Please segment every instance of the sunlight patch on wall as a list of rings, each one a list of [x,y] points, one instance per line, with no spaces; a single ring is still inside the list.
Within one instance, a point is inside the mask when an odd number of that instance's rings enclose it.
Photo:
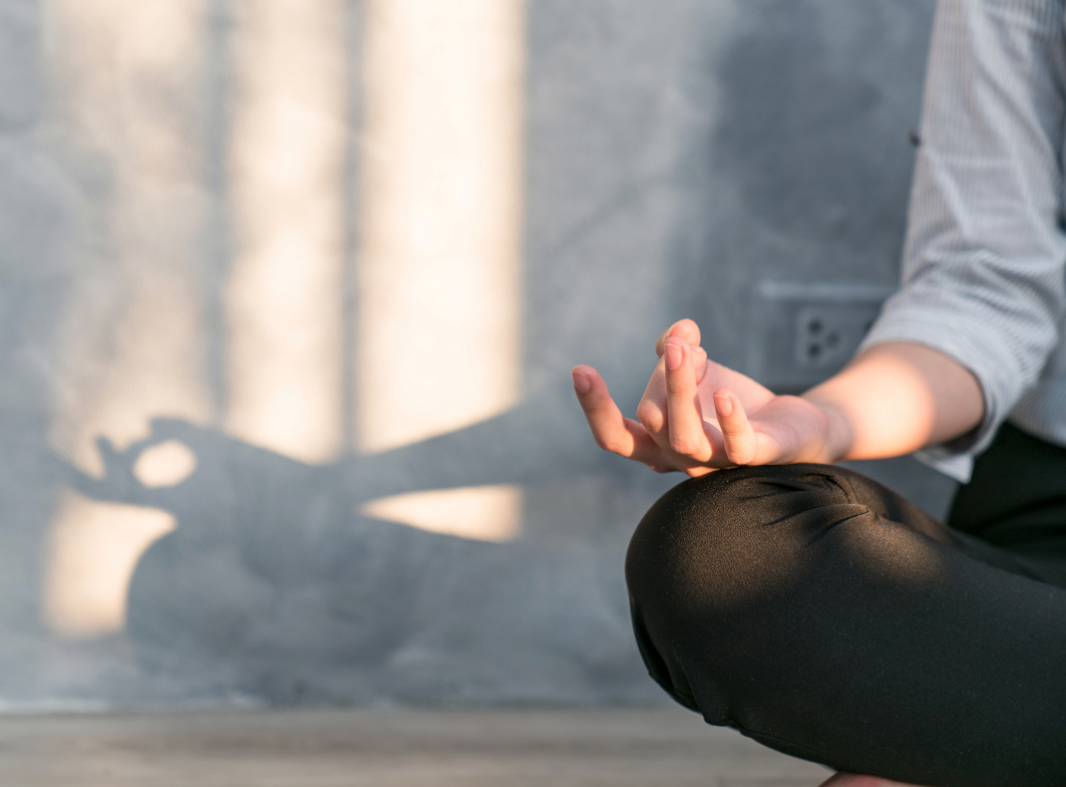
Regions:
[[[151,417],[168,416],[209,423],[213,406],[206,378],[206,337],[203,332],[203,293],[197,277],[202,250],[198,241],[211,211],[211,197],[198,180],[202,173],[203,32],[207,22],[207,0],[48,0],[45,11],[54,121],[79,144],[80,167],[108,179],[109,197],[87,211],[89,218],[60,336],[51,441],[55,448],[88,473],[99,476],[105,471],[93,441],[103,434],[122,447],[147,434]],[[82,637],[114,631],[123,626],[127,584],[137,558],[151,542],[174,527],[171,516],[163,512],[93,501],[73,494],[57,509],[47,541],[42,591],[44,620],[56,633]]]
[[[87,227],[61,337],[61,355],[52,442],[90,473],[103,471],[93,441],[104,434],[121,446],[147,435],[149,418],[164,415],[206,421],[213,409],[204,371],[207,339],[203,332],[203,287],[197,276],[202,251],[198,242],[210,209],[210,197],[200,182],[203,140],[196,137],[202,92],[202,30],[206,22],[207,0],[50,0],[48,7],[51,76],[57,119],[83,140],[82,165],[105,172],[112,190]]]
[[[197,457],[189,447],[176,440],[169,440],[143,450],[132,466],[132,472],[141,484],[149,488],[159,488],[177,485],[187,479],[195,469],[197,464]]]
[[[519,487],[511,485],[494,485],[490,486],[427,491],[380,499],[362,507],[362,513],[375,518],[403,523],[429,531],[486,541],[508,541],[516,537],[520,530],[521,492]]]
[[[514,406],[520,394],[522,153],[524,37],[522,0],[369,0],[365,5],[363,60],[364,127],[361,142],[358,272],[357,391],[357,446],[368,453],[407,445],[488,419]],[[388,510],[391,519],[416,525],[428,523],[433,501],[441,506],[441,520],[429,529],[472,528],[486,534],[515,532],[521,497],[516,487],[423,493],[373,504],[365,510]]]
[[[232,5],[238,23],[232,36],[235,99],[229,157],[236,246],[231,279],[227,284],[229,400],[226,419],[228,431],[245,440],[306,461],[322,461],[335,457],[343,447],[344,291],[344,179],[346,126],[344,3],[340,0],[243,0]]]
[[[67,637],[80,638],[120,631],[125,627],[127,589],[134,570],[142,554],[154,542],[175,528],[174,516],[162,511],[94,501],[69,491],[65,497],[49,537],[49,576],[54,580],[46,586],[43,601],[45,617],[53,631]]]

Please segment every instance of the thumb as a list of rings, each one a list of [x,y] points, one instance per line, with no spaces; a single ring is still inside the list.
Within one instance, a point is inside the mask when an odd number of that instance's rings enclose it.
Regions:
[[[701,340],[701,336],[699,328],[695,321],[686,318],[675,323],[658,337],[656,344],[656,352],[659,358],[663,356],[665,349],[665,341],[671,337],[680,339],[693,347],[699,347]]]

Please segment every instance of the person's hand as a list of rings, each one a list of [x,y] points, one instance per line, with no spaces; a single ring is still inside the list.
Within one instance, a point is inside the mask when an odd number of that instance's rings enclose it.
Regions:
[[[752,379],[708,359],[700,344],[700,330],[692,320],[681,320],[661,335],[656,346],[660,359],[637,410],[638,421],[624,417],[612,398],[602,377],[590,365],[573,368],[574,388],[599,447],[641,462],[659,472],[680,471],[694,477],[725,467],[803,462],[831,462],[838,459],[831,438],[836,430],[833,409],[796,396],[778,396]]]

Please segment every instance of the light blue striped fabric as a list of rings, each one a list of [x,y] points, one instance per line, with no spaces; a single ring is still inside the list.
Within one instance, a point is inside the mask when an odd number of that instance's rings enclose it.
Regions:
[[[1046,440],[1066,446],[1066,343],[1061,342],[1066,311],[1066,236],[1063,231],[1063,163],[1066,113],[1066,7],[1056,0],[941,0],[936,11],[902,268],[903,287],[889,299],[862,347],[897,340],[923,343],[954,357],[976,375],[985,393],[985,419],[975,435],[923,452],[923,459],[960,480],[968,479],[973,456],[985,448],[1004,419]]]

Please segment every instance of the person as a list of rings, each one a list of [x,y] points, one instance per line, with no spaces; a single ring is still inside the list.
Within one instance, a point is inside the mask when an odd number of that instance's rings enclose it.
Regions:
[[[852,787],[903,783],[960,787],[1060,787],[1066,783],[1066,347],[1060,340],[1066,297],[1062,156],[1066,123],[1066,10],[1061,0],[940,0],[935,15],[899,292],[890,298],[854,358],[841,372],[798,397],[777,395],[751,379],[706,357],[697,324],[683,319],[657,339],[658,360],[634,419],[624,418],[601,376],[589,365],[573,369],[574,387],[598,445],[662,472],[679,471],[691,477],[654,504],[633,535],[625,569],[637,642],[652,677],[683,705],[781,751],[827,764],[840,772],[825,784]],[[890,490],[836,463],[914,453],[964,481],[944,524]]]

